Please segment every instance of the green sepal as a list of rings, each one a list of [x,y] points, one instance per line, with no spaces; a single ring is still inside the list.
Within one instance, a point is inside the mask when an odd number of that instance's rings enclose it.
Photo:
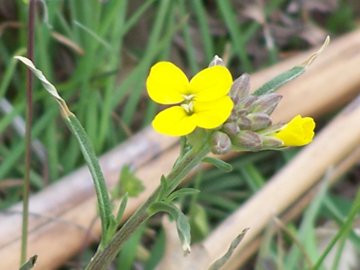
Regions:
[[[274,92],[289,81],[293,80],[305,72],[305,67],[303,66],[296,66],[291,69],[284,72],[272,79],[263,85],[254,92],[253,95],[258,96]]]
[[[205,157],[202,161],[210,164],[214,166],[219,169],[223,170],[225,172],[231,172],[233,170],[233,166],[230,164],[220,159],[211,157]]]
[[[35,255],[33,256],[18,269],[21,270],[29,270],[33,268],[34,267],[37,260],[37,257],[39,256]]]

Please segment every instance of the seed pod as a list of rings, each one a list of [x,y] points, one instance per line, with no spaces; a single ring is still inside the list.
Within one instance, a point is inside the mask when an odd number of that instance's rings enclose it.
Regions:
[[[211,140],[211,152],[215,154],[224,154],[228,153],[231,149],[232,144],[230,139],[228,135],[222,132],[218,131],[217,131],[213,133]]]

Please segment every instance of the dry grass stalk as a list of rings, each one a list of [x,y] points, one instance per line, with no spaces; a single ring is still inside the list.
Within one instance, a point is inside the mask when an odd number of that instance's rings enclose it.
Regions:
[[[326,177],[328,177],[327,182],[331,185],[335,183],[339,180],[341,176],[348,172],[355,164],[359,162],[360,158],[360,147],[358,147],[353,151],[339,164],[335,168],[331,169],[331,173]],[[301,214],[305,207],[307,207],[312,199],[316,196],[318,189],[314,187],[310,192],[306,194],[286,211],[281,217],[282,222],[286,223],[297,218]],[[261,237],[258,237],[248,244],[245,251],[244,249],[236,258],[232,258],[230,268],[235,269],[240,267],[256,252],[260,245],[261,241]]]

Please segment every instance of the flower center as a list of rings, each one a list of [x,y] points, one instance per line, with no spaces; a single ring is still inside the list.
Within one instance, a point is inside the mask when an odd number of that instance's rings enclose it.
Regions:
[[[193,108],[194,110],[193,106],[193,102],[191,101],[187,102],[185,102],[181,104],[181,106],[185,111],[188,115],[194,114],[192,113],[194,112]]]
[[[183,108],[188,115],[192,115],[194,112],[194,108],[193,101],[194,95],[190,94],[188,95],[183,95],[184,101],[180,106]]]

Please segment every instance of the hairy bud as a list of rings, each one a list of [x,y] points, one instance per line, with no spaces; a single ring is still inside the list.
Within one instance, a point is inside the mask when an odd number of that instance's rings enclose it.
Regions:
[[[269,115],[273,112],[282,98],[282,96],[276,93],[269,93],[271,94],[267,94],[259,96],[257,100],[252,103],[250,108],[249,111],[254,112],[258,112],[263,113]]]
[[[264,148],[267,149],[278,149],[283,146],[283,142],[277,138],[264,136],[262,139],[262,143]]]
[[[272,121],[269,115],[264,113],[252,113],[246,116],[251,122],[251,127],[249,128],[253,131],[256,131],[264,129],[269,127],[272,123]]]
[[[215,55],[211,62],[210,61],[209,67],[216,66],[216,65],[225,66],[223,59],[216,55]]]
[[[261,150],[262,144],[262,140],[259,134],[256,133],[252,131],[246,130],[238,133],[238,134],[234,139],[234,145],[242,149],[252,151],[256,151]]]
[[[223,125],[223,131],[227,134],[232,137],[237,135],[236,134],[240,131],[240,129],[236,122],[228,122]]]
[[[245,97],[240,100],[237,104],[234,104],[234,111],[237,112],[242,111],[246,111],[246,112],[251,108],[253,104],[258,98],[259,97],[255,96],[250,95],[250,96]]]
[[[211,140],[211,145],[212,143],[211,149],[212,153],[217,154],[223,154],[228,153],[231,149],[232,143],[228,135],[222,132],[218,131],[217,131],[213,133]]]
[[[247,130],[251,129],[251,124],[252,124],[250,119],[246,116],[242,116],[238,117],[237,123],[239,128],[241,129],[239,130]]]
[[[249,95],[250,87],[250,78],[249,74],[245,73],[244,73],[234,81],[231,87],[229,94],[233,101],[235,105],[243,98],[248,96]]]

